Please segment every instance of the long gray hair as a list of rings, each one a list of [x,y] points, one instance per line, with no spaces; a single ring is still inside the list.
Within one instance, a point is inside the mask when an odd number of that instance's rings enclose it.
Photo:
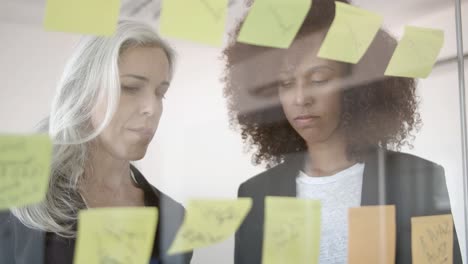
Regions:
[[[78,187],[84,175],[85,169],[89,169],[89,159],[92,148],[91,141],[97,137],[110,122],[117,108],[120,98],[120,86],[118,66],[119,57],[127,48],[142,46],[154,46],[162,48],[168,57],[171,78],[174,70],[174,50],[148,25],[132,21],[123,21],[118,24],[116,33],[112,37],[90,36],[84,37],[78,44],[72,56],[66,64],[62,77],[58,84],[56,95],[53,100],[50,116],[41,121],[38,127],[39,131],[48,132],[53,142],[53,153],[49,186],[45,201],[35,205],[12,209],[12,213],[25,225],[31,228],[49,232],[53,232],[64,237],[74,237],[76,233],[74,226],[77,220],[78,211],[86,207],[79,194]],[[107,107],[103,122],[96,128],[91,128],[91,118],[93,110],[101,99],[106,99]]]

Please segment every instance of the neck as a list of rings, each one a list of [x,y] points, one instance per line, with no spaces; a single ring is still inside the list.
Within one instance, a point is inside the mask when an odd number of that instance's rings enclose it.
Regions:
[[[305,171],[307,175],[314,176],[327,176],[332,175],[351,166],[356,163],[353,161],[348,159],[346,152],[346,143],[343,136],[339,135],[335,135],[329,139],[323,142],[315,142],[311,143],[307,142],[307,151],[308,155],[306,159],[305,166]]]
[[[89,161],[89,165],[85,170],[85,179],[83,187],[88,190],[87,186],[93,186],[93,188],[100,187],[113,190],[117,190],[129,185],[132,184],[130,174],[130,162],[127,160],[123,160],[117,159],[108,154],[107,152],[100,150],[102,148],[96,148],[97,150],[93,152],[91,156]]]

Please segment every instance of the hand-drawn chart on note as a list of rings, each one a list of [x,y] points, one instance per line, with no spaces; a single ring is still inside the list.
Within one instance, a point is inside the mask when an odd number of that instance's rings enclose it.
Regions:
[[[203,43],[215,46],[221,46],[223,40],[228,4],[228,0],[163,0],[162,4],[160,20],[160,31],[163,36],[172,37]]]
[[[435,216],[414,217],[411,219],[412,237],[412,264],[442,264],[444,263],[449,264],[453,263],[453,221],[451,215],[439,215]]]
[[[240,42],[256,45],[280,48],[288,48],[292,42],[304,20],[307,13],[311,6],[311,0],[255,0],[242,27],[237,40]]]
[[[340,2],[336,2],[336,13],[335,18],[322,44],[317,57],[352,63],[357,63],[365,53],[369,47],[382,24],[383,20],[383,17],[377,14]]]
[[[263,264],[278,264],[282,263],[311,264],[318,263],[321,219],[321,206],[319,201],[286,197],[267,197],[265,200],[265,220],[264,231],[263,254]]]
[[[175,239],[169,250],[168,254],[172,254],[184,252],[197,248],[203,247],[222,242],[234,233],[240,225],[251,208],[252,202],[250,198],[240,198],[235,200],[230,199],[214,200],[191,200],[188,204],[185,218],[183,224],[179,230]]]
[[[12,207],[19,207],[40,202],[44,199],[47,191],[50,172],[50,164],[52,152],[52,147],[48,135],[33,135],[29,136],[11,135],[0,135],[0,210]]]
[[[106,263],[119,264],[145,264],[149,263],[150,258],[153,247],[157,224],[158,214],[157,208],[151,207],[139,207],[137,208],[108,208],[92,209],[80,211],[78,225],[78,232],[74,260],[74,264],[102,264]]]
[[[404,34],[394,52],[385,72],[385,75],[390,76],[394,76],[416,78],[425,78],[429,76],[436,61],[444,42],[444,33],[442,30],[409,26],[406,26]]]

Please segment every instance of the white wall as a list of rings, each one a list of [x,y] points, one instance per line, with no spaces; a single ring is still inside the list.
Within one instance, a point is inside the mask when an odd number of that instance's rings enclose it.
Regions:
[[[179,201],[184,202],[193,197],[235,198],[238,184],[263,169],[250,165],[250,155],[244,153],[239,134],[229,129],[225,104],[222,94],[222,85],[219,80],[223,64],[219,59],[221,49],[193,43],[172,40],[179,55],[179,62],[174,79],[166,100],[164,112],[157,135],[146,156],[138,165],[153,184]],[[0,132],[28,132],[36,122],[46,115],[49,110],[56,82],[71,51],[79,36],[75,34],[43,32],[38,17],[26,23],[15,20],[14,11],[24,18],[32,11],[4,10],[5,17],[0,11],[0,79],[2,83],[0,90]],[[435,68],[430,78],[420,82],[419,91],[422,99],[421,112],[425,125],[417,136],[414,149],[408,151],[437,162],[444,166],[456,224],[463,247],[464,240],[463,203],[460,144],[458,100],[458,81],[455,63]],[[450,5],[443,8],[432,9],[428,15],[418,15],[418,20],[408,16],[404,19],[397,19],[391,14],[386,14],[391,22],[386,26],[397,35],[401,34],[403,26],[408,23],[415,25],[437,27],[445,30],[446,40],[442,56],[449,56],[456,51],[454,39],[453,9]],[[232,263],[233,239],[196,252],[192,263]],[[372,1],[360,1],[365,8],[367,4],[378,11],[385,12],[382,6]],[[465,20],[465,49],[468,50],[468,27]],[[468,14],[468,6],[465,0],[463,13]],[[236,17],[242,9],[236,9]],[[233,18],[227,25],[232,26]]]

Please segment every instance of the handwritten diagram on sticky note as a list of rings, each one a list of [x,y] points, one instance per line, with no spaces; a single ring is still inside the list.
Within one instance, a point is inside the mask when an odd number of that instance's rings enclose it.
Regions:
[[[429,76],[436,61],[444,42],[444,33],[442,30],[409,26],[406,26],[404,34],[394,52],[385,72],[385,76],[392,76],[416,78],[425,78]]]
[[[80,211],[79,215],[76,248],[74,259],[75,264],[127,263],[144,264],[149,263],[152,251],[157,224],[158,214],[157,208],[151,207],[144,207],[124,208],[104,208],[84,210]]]
[[[312,4],[312,0],[255,0],[240,31],[237,41],[254,45],[281,48],[288,48],[299,30]]]
[[[265,202],[265,218],[263,248],[263,264],[277,264],[284,263],[311,264],[318,263],[320,238],[321,216],[321,206],[319,201],[286,197],[266,197]]]
[[[250,198],[240,198],[236,200],[229,199],[213,200],[193,200],[189,201],[186,211],[186,215],[183,223],[177,234],[175,239],[167,254],[173,254],[185,252],[198,248],[209,246],[223,241],[233,234],[238,228],[251,208],[252,202]]]
[[[412,237],[412,263],[415,264],[438,263],[453,263],[453,224],[452,215],[439,215],[435,216],[412,217],[411,221]]]
[[[164,36],[171,37],[217,46],[222,46],[227,10],[228,0],[162,0],[162,9],[160,19],[160,33]]]
[[[331,26],[319,50],[318,57],[339,61],[350,63],[357,63],[366,52],[381,26],[384,18],[378,14],[340,2],[336,2],[336,14]]]
[[[52,146],[48,135],[38,134],[40,135],[0,135],[0,210],[12,207],[19,207],[40,202],[44,199],[47,191],[50,172],[50,167],[52,151]]]
[[[44,21],[44,26],[46,30],[53,31],[71,32],[76,33],[108,36],[113,34],[117,27],[121,0],[47,0]]]
[[[396,219],[395,206],[366,206],[349,209],[349,229],[348,252],[348,264],[375,263],[382,263],[395,264],[396,236]]]

